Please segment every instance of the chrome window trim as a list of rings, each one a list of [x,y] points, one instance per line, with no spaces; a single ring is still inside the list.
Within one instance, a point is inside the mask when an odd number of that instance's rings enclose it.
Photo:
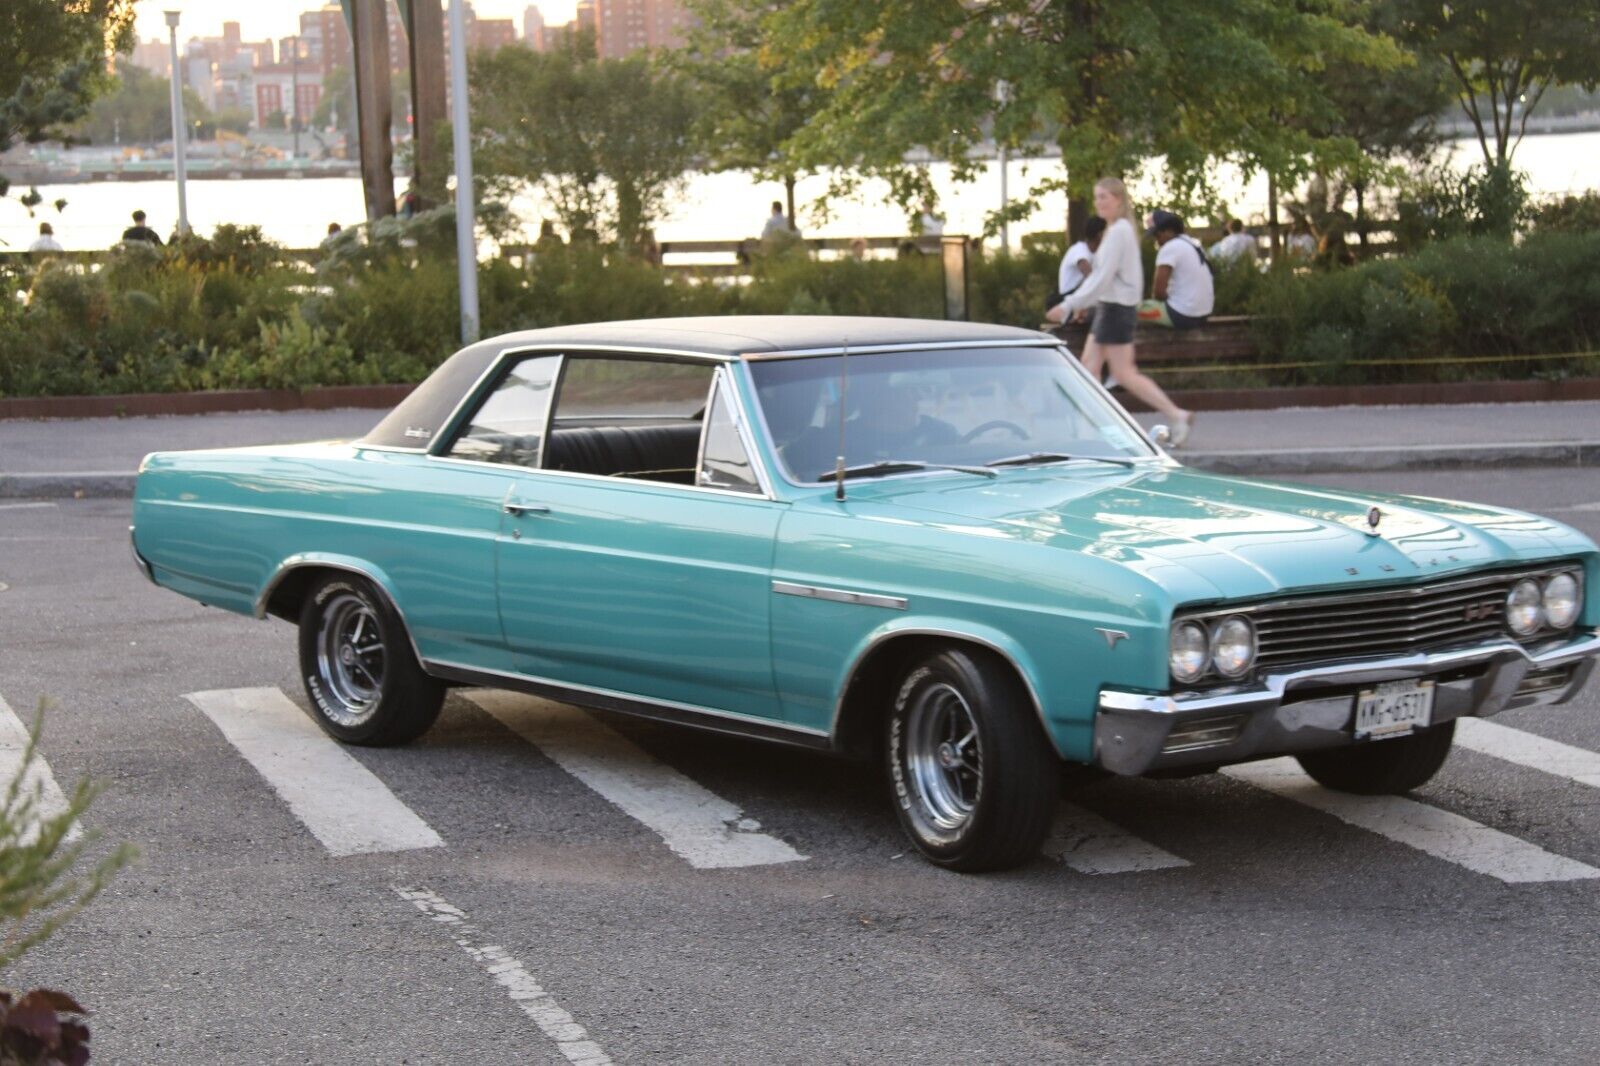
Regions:
[[[426,450],[429,455],[436,455],[443,442],[453,437],[458,418],[490,379],[513,357],[537,353],[552,353],[562,355],[586,352],[616,353],[663,356],[720,364],[732,361],[733,357],[695,350],[607,344],[543,343],[506,348],[498,353],[485,370],[463,394],[441,425],[439,437]],[[556,406],[552,403],[552,414]]]
[[[616,700],[656,706],[677,711],[799,733],[819,738],[828,737],[827,731],[779,720],[640,695],[639,694],[563,681],[531,674],[487,668],[440,659],[420,660],[425,669],[436,665],[444,668],[518,681],[525,681],[578,693],[593,695]]]
[[[820,586],[803,584],[774,579],[771,583],[772,593],[829,601],[899,610],[907,610],[908,600],[902,597],[873,593],[866,593]]]
[[[720,495],[746,500],[764,500],[776,503],[776,497],[748,492],[740,492],[707,486],[687,485],[644,479],[621,478],[610,475],[598,475],[581,472],[534,468],[441,456],[428,455],[427,459],[433,462],[464,465],[497,472],[510,477],[518,477],[536,475],[556,478],[585,480],[613,486],[644,486],[671,490]]]
[[[1062,756],[1054,734],[1043,712],[1042,705],[1032,679],[1006,650],[988,639],[964,632],[950,629],[920,627],[895,630],[877,635],[851,662],[844,681],[835,699],[835,705],[827,734],[836,749],[839,745],[838,732],[844,701],[862,665],[883,642],[905,636],[933,636],[949,638],[982,646],[999,656],[1014,670],[1027,692],[1036,717],[1052,750],[1060,757]]]
[[[848,351],[851,356],[922,350],[951,350],[964,348],[1031,347],[1061,346],[1060,339],[1042,334],[1037,338],[1017,338],[1009,339],[931,342],[900,342],[889,344],[857,346],[850,345]],[[745,352],[738,357],[745,361],[760,361],[782,359],[811,358],[844,354],[845,346],[841,345],[806,349],[791,349],[766,352]]]
[[[378,580],[370,570],[352,564],[319,560],[302,554],[296,554],[287,557],[282,561],[256,598],[253,607],[253,614],[256,619],[266,618],[266,607],[272,593],[285,577],[296,570],[310,568],[337,570],[356,574],[365,578],[374,586],[400,620],[413,653],[419,663],[423,661],[409,622],[382,582]]]
[[[349,442],[355,447],[361,450],[366,450],[407,454],[425,454],[430,450],[426,448],[410,448],[388,445],[367,444],[358,439]]]
[[[719,366],[714,374],[705,408],[700,445],[697,454],[695,478],[696,487],[715,488],[698,484],[703,469],[713,413],[718,396],[723,399],[757,485],[756,491],[722,490],[749,496],[763,496],[769,499],[774,498],[770,482],[747,428],[742,402],[727,366]]]

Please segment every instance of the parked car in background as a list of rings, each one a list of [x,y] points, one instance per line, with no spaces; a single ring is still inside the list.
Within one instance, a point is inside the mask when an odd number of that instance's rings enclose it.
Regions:
[[[1596,545],[1548,518],[1471,504],[1269,483],[1203,473],[1178,464],[1047,334],[994,326],[908,320],[778,317],[644,321],[530,331],[487,340],[456,353],[362,440],[149,455],[138,478],[132,536],[137,562],[156,584],[217,607],[298,624],[301,673],[320,726],[349,744],[402,744],[430,728],[449,685],[502,686],[582,705],[881,760],[904,831],[928,859],[958,870],[998,869],[1028,861],[1049,829],[1063,765],[1081,763],[1124,775],[1197,771],[1289,753],[1323,786],[1361,793],[1405,792],[1429,780],[1450,752],[1455,718],[1571,698],[1600,655]]]

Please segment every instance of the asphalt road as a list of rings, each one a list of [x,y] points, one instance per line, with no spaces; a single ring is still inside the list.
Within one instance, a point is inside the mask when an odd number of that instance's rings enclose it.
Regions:
[[[43,752],[64,787],[88,774],[106,789],[84,822],[107,842],[133,841],[143,854],[91,909],[3,978],[9,986],[63,986],[92,1008],[97,1063],[319,1063],[762,1062],[1310,1062],[1593,1063],[1600,1054],[1600,878],[1511,884],[1230,777],[1095,781],[1068,797],[1172,861],[1131,872],[1092,874],[1046,857],[1014,873],[976,877],[945,873],[910,855],[872,771],[825,757],[599,715],[622,741],[592,749],[589,779],[558,737],[537,747],[459,694],[423,740],[402,750],[348,750],[390,798],[438,834],[439,847],[339,856],[187,693],[273,687],[303,707],[290,626],[229,616],[147,585],[127,558],[127,500],[0,502],[0,696],[25,718],[41,698],[50,701]],[[1416,799],[1568,860],[1600,868],[1600,789],[1474,751],[1459,751]],[[708,790],[804,859],[724,869],[696,866],[592,783],[610,758],[622,775],[660,772]],[[1600,471],[1588,469],[1330,476],[1320,482],[1478,499],[1555,514],[1600,540]],[[1509,712],[1497,723],[1600,753],[1600,689],[1568,706]]]

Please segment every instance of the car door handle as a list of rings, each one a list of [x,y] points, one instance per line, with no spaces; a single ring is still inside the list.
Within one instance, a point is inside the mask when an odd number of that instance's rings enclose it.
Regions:
[[[520,516],[527,514],[548,514],[550,510],[549,506],[543,504],[506,501],[503,505],[503,512],[509,515]]]

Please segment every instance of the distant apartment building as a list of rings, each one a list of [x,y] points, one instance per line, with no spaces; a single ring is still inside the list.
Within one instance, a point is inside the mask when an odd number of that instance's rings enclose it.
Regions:
[[[641,49],[680,47],[692,23],[692,15],[681,0],[595,0],[593,8],[599,55],[604,58],[621,58]]]
[[[536,6],[530,5],[524,10],[523,21],[523,42],[526,47],[541,52],[546,50],[545,33],[545,23],[542,11]]]
[[[170,78],[170,67],[171,63],[169,41],[158,38],[153,38],[147,41],[136,43],[128,62],[163,78]]]
[[[515,44],[517,40],[515,24],[512,19],[491,19],[479,18],[474,20],[467,33],[469,49],[476,51],[494,51],[506,46]]]

